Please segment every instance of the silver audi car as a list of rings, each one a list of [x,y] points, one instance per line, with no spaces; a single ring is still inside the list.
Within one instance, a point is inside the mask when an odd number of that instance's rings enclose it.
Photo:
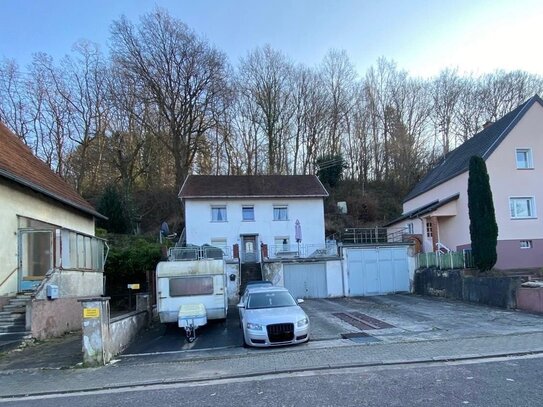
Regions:
[[[238,305],[240,313],[240,322],[243,332],[243,342],[244,346],[266,347],[301,343],[309,341],[310,327],[309,318],[299,305],[303,300],[295,300],[286,288],[278,287],[256,287],[248,290]]]

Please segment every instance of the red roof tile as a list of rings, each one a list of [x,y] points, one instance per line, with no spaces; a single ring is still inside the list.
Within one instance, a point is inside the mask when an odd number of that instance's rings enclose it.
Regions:
[[[219,176],[189,175],[186,179],[179,193],[179,197],[183,199],[190,198],[246,198],[251,197],[266,198],[287,197],[291,198],[324,197],[329,195],[317,177],[313,175],[266,175],[244,176]]]
[[[33,155],[30,149],[13,133],[7,128],[4,124],[0,123],[0,177],[8,179],[70,206],[87,214],[102,218],[104,217],[96,211],[91,204],[84,199],[65,181],[51,170],[48,165]]]

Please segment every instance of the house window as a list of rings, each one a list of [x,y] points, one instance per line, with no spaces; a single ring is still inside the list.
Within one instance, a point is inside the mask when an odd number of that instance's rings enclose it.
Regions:
[[[531,249],[533,247],[532,242],[532,240],[522,240],[524,241],[520,241],[520,248],[523,249]]]
[[[274,240],[276,246],[287,246],[288,248],[289,242],[289,238],[287,237],[275,237]]]
[[[226,247],[227,245],[227,239],[225,238],[212,238],[211,241],[211,246],[222,248]]]
[[[535,218],[535,203],[533,197],[516,197],[514,198],[510,198],[510,214],[512,219]]]
[[[432,222],[429,220],[427,220],[426,223],[426,235],[428,238],[432,238],[433,236],[433,231]]]
[[[531,149],[516,149],[516,157],[517,169],[533,169],[532,153]]]
[[[414,234],[414,228],[413,223],[408,223],[407,226],[407,233],[410,234]]]
[[[225,222],[227,221],[227,217],[226,206],[215,206],[211,208],[212,216],[212,221],[215,222]]]
[[[286,206],[274,206],[273,209],[273,220],[278,221],[284,221],[288,220],[288,207]]]
[[[255,220],[254,213],[254,207],[252,206],[243,206],[242,209],[242,220],[245,221],[253,221]]]

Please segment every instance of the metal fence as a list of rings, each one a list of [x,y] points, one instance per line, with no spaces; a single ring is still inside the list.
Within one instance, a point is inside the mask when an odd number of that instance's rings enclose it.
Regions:
[[[469,268],[473,268],[474,266],[472,255],[470,250],[465,250],[462,252],[453,252],[443,253],[437,252],[419,253],[417,256],[417,268],[435,268],[443,270],[452,269]]]
[[[365,244],[388,243],[396,243],[403,242],[405,237],[408,233],[408,228],[385,228],[375,227],[373,228],[347,228],[341,231],[339,238],[343,243]]]
[[[168,252],[168,257],[169,261],[199,260],[206,259],[232,259],[232,254],[230,246],[196,246],[192,247],[188,247],[171,247]]]

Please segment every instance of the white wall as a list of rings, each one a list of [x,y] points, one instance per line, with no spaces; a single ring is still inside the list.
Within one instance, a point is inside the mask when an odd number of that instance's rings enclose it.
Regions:
[[[81,232],[90,235],[94,235],[94,219],[89,215],[85,215],[75,210],[70,210],[60,204],[55,204],[53,200],[49,200],[30,190],[26,192],[21,188],[13,188],[10,184],[0,179],[0,243],[0,258],[1,262],[0,271],[0,284],[18,265],[17,255],[18,249],[17,235],[18,227],[18,216],[22,216]],[[0,295],[15,292],[17,288],[17,271],[0,287]]]
[[[215,238],[227,238],[227,246],[231,247],[236,243],[241,245],[240,235],[249,234],[259,234],[257,245],[261,243],[275,245],[275,237],[289,236],[290,244],[296,244],[295,237],[295,220],[300,220],[302,231],[302,244],[312,244],[325,245],[324,213],[323,198],[317,199],[264,199],[198,200],[190,199],[185,201],[186,237],[187,243],[199,245],[208,244]],[[227,222],[211,222],[211,206],[227,205]],[[274,205],[288,205],[288,221],[273,221],[273,209]],[[255,221],[242,221],[242,206],[254,206]]]

